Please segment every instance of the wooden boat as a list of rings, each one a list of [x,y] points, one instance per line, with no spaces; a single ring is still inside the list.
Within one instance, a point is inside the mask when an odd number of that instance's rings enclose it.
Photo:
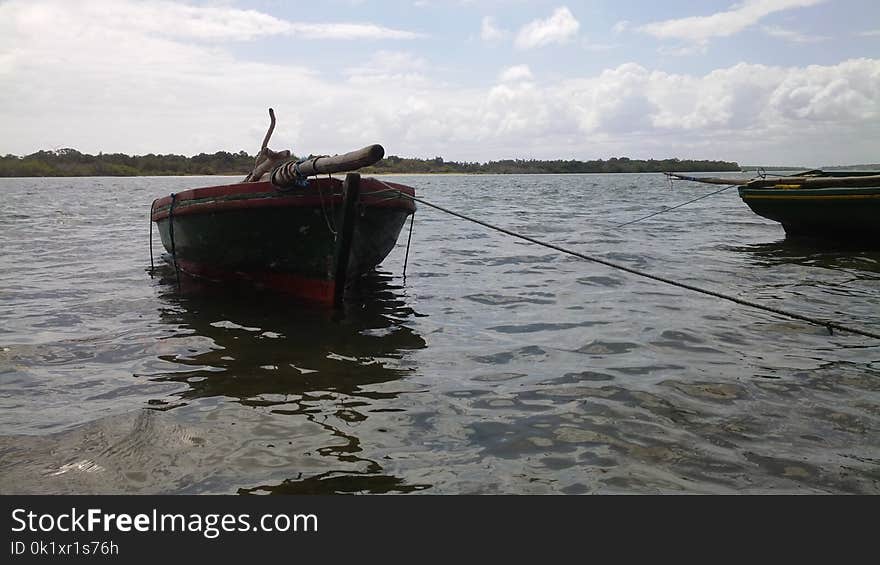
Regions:
[[[697,177],[666,173],[673,178],[715,184],[739,185],[738,190],[740,198],[758,215],[781,223],[787,235],[842,239],[860,238],[870,242],[880,243],[880,175],[873,172],[832,172],[813,170],[790,176],[772,178],[732,179]]]
[[[362,178],[356,173],[347,175],[345,182],[333,177],[308,178],[314,175],[356,169],[365,163],[378,161],[385,153],[381,146],[375,145],[341,156],[316,158],[306,161],[291,160],[276,167],[268,180],[198,188],[156,199],[152,204],[151,219],[157,223],[163,245],[179,273],[204,280],[226,283],[243,281],[257,287],[278,290],[309,301],[331,303],[340,301],[346,285],[377,266],[393,249],[407,217],[415,211],[414,188],[373,178]]]

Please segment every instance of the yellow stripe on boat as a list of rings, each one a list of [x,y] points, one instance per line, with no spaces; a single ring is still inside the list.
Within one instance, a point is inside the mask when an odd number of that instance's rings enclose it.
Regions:
[[[753,194],[743,194],[742,199],[763,199],[786,200],[831,200],[854,199],[880,199],[880,194],[852,195],[815,195],[793,194],[763,194],[759,195]]]

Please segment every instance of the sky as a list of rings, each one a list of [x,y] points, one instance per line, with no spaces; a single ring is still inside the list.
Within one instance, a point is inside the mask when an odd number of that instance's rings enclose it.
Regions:
[[[256,152],[268,125],[268,107],[274,108],[278,121],[270,147],[300,155],[342,153],[376,142],[390,155],[481,162],[494,159],[602,159],[625,156],[637,159],[717,159],[749,164],[809,166],[880,163],[880,3],[876,0],[529,1],[521,0],[323,0],[319,2],[264,0],[0,0],[0,154],[20,155],[69,147],[88,153],[211,153],[222,150]]]

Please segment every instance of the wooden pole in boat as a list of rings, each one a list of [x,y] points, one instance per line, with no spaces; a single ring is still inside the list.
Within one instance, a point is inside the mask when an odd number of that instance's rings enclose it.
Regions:
[[[355,227],[357,220],[356,206],[359,200],[360,173],[348,173],[343,184],[344,194],[344,204],[342,225],[339,231],[340,236],[337,242],[336,261],[336,269],[334,279],[334,305],[338,307],[342,305],[348,274],[348,269],[353,242]]]
[[[352,171],[377,163],[384,157],[384,149],[380,144],[375,144],[341,155],[313,157],[304,161],[298,161],[292,160],[282,164],[272,171],[270,179],[275,186],[283,188],[294,186],[301,178],[318,175]]]
[[[329,174],[347,171],[351,171],[374,164],[384,158],[384,149],[380,144],[375,144],[341,155],[315,157],[299,164],[299,171],[301,175],[306,177],[321,174]]]

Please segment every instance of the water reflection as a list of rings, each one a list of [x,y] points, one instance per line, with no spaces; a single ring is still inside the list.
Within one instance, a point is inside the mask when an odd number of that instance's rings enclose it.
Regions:
[[[374,474],[333,476],[333,473],[326,473],[312,477],[289,479],[280,484],[272,486],[261,486],[249,489],[239,489],[238,494],[265,494],[288,495],[321,494],[367,494],[410,493],[428,489],[430,485],[418,484],[408,485],[401,478],[378,474]]]
[[[149,376],[153,381],[185,383],[188,387],[177,394],[178,401],[156,400],[153,408],[166,410],[211,397],[257,409],[274,425],[297,427],[307,423],[315,430],[301,452],[290,456],[291,475],[276,484],[237,489],[241,493],[413,492],[431,485],[408,485],[401,479],[387,474],[381,465],[367,454],[376,429],[365,421],[400,411],[395,402],[402,393],[394,384],[415,370],[406,352],[426,347],[426,341],[407,325],[407,320],[417,315],[401,298],[401,290],[387,273],[373,273],[364,279],[341,311],[296,302],[282,296],[243,289],[177,287],[173,272],[163,272],[161,321],[174,329],[170,340],[183,340],[188,346],[160,357],[174,366],[175,370]],[[309,464],[297,464],[300,454]],[[314,474],[315,467],[329,469]]]
[[[166,292],[162,298],[166,305],[160,313],[161,320],[177,329],[178,335],[199,336],[210,340],[211,346],[190,355],[169,355],[162,359],[193,369],[174,372],[156,379],[189,383],[191,388],[181,397],[194,398],[213,396],[234,397],[243,403],[266,405],[290,403],[290,398],[320,391],[335,391],[349,395],[371,397],[362,387],[401,378],[411,369],[397,364],[405,351],[426,347],[425,341],[404,323],[414,312],[399,299],[388,275],[374,274],[361,285],[360,292],[341,312],[292,301],[269,293],[246,293],[238,289],[231,292],[215,289],[184,293]]]
[[[857,273],[862,273],[867,278],[875,278],[880,272],[880,252],[875,247],[863,242],[846,242],[801,238],[787,238],[773,242],[731,247],[731,251],[747,254],[752,257],[757,265],[764,267],[772,267],[791,264],[809,267],[818,267],[836,270],[851,270]]]

